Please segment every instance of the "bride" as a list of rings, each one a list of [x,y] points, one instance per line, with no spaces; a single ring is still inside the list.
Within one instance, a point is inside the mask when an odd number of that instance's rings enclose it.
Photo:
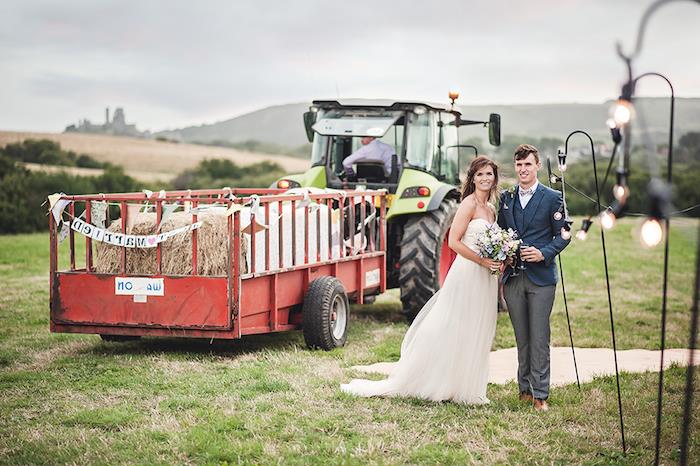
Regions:
[[[484,404],[489,402],[486,393],[488,378],[488,359],[496,328],[498,277],[490,272],[499,269],[502,263],[481,257],[475,251],[476,237],[496,222],[496,210],[490,202],[495,198],[498,181],[498,166],[486,156],[479,156],[471,162],[462,190],[462,200],[449,231],[449,247],[458,254],[450,269],[442,287],[424,306],[407,332],[402,343],[400,359],[394,364],[388,379],[376,381],[356,379],[340,386],[342,391],[359,396],[407,396],[437,401],[448,400],[471,404]]]

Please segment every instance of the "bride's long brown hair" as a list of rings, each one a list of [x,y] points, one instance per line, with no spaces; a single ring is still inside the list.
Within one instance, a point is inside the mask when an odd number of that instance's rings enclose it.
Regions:
[[[499,177],[497,164],[492,160],[486,156],[480,155],[475,158],[471,163],[468,170],[466,179],[462,185],[461,190],[461,198],[462,200],[471,194],[475,192],[476,188],[475,189],[474,179],[477,172],[487,166],[492,168],[494,175],[494,181],[489,193],[488,200],[491,201],[495,199],[497,195]]]

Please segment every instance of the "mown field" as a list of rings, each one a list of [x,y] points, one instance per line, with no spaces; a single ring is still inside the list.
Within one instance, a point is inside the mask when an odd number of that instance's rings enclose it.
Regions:
[[[48,333],[48,235],[0,236],[0,464],[226,463],[291,464],[441,463],[446,464],[650,464],[653,460],[657,373],[623,374],[621,380],[628,454],[621,455],[615,381],[613,377],[598,378],[578,389],[575,385],[553,389],[549,413],[537,413],[517,400],[517,385],[489,386],[490,406],[477,407],[403,399],[357,399],[339,392],[338,385],[358,375],[348,368],[356,364],[396,359],[406,326],[399,316],[400,305],[395,291],[385,294],[373,306],[354,307],[347,347],[328,352],[306,351],[300,332],[262,336],[231,342],[147,338],[129,343],[104,343],[97,337]],[[634,221],[628,219],[607,235],[618,347],[658,349],[660,321],[661,249],[642,250],[633,239]],[[598,229],[594,226],[589,241],[572,243],[563,256],[574,338],[578,347],[611,347],[611,341]],[[672,233],[667,347],[687,347],[697,221],[677,220]],[[678,442],[686,369],[672,366],[665,377],[662,464],[678,462]],[[567,345],[569,340],[562,300],[558,294],[552,319],[554,345]],[[700,391],[696,382],[691,459],[700,464]],[[507,315],[499,315],[495,349],[514,346],[513,333]]]
[[[64,150],[71,150],[81,154],[87,154],[100,162],[107,162],[123,167],[126,173],[141,181],[168,181],[184,170],[194,168],[202,159],[228,159],[238,165],[245,166],[266,160],[276,162],[290,173],[303,172],[309,168],[308,160],[287,156],[256,153],[227,148],[182,143],[182,144],[137,138],[73,133],[36,133],[0,131],[0,146],[29,139],[47,139],[58,142]],[[70,168],[65,171],[74,172]]]

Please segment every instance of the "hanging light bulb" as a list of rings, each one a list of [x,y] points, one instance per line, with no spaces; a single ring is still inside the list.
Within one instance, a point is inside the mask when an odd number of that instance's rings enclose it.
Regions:
[[[640,238],[641,242],[644,246],[650,247],[654,247],[658,245],[661,241],[664,233],[661,225],[657,219],[651,217],[646,219],[641,228],[640,234]]]
[[[617,128],[617,125],[614,119],[613,118],[609,118],[606,120],[606,124],[611,130]]]
[[[560,178],[553,174],[552,174],[550,178],[551,183],[554,184],[558,183],[560,180]]]
[[[626,180],[627,177],[625,172],[618,170],[616,176],[616,183],[613,189],[613,195],[617,201],[621,204],[625,203],[628,197],[630,192],[629,187]]]
[[[623,99],[618,99],[613,105],[610,110],[610,114],[611,118],[615,124],[615,127],[620,127],[625,125],[629,123],[633,116],[633,107],[630,101]],[[610,127],[610,124],[607,125]]]
[[[562,173],[566,171],[567,168],[566,161],[567,154],[560,149],[559,149],[557,154],[558,160],[558,164],[559,168]]]
[[[629,187],[625,185],[618,185],[616,184],[613,189],[613,194],[614,196],[619,202],[624,203],[629,195]]]
[[[584,219],[583,218],[581,227],[576,234],[576,238],[579,240],[583,241],[587,239],[588,230],[589,230],[593,222],[589,217],[588,219]]]
[[[561,235],[562,239],[567,240],[568,240],[571,238],[571,234],[570,230],[565,227],[562,227],[561,230]]]
[[[617,220],[616,216],[611,209],[607,209],[600,214],[600,219],[601,225],[604,229],[608,230],[612,229],[615,225]]]

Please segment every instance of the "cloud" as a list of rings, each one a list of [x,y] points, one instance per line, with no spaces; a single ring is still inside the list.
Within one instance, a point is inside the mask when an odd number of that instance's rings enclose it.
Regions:
[[[219,119],[272,104],[308,100],[318,96],[395,97],[444,101],[448,86],[461,86],[464,104],[552,102],[598,102],[615,95],[624,70],[613,49],[618,38],[630,49],[643,8],[637,1],[538,0],[527,2],[467,2],[460,0],[425,2],[359,0],[351,4],[316,0],[290,3],[282,1],[254,2],[204,1],[200,2],[106,1],[6,1],[0,7],[5,26],[0,31],[0,96],[5,108],[0,114],[0,128],[58,130],[82,117],[102,114],[104,106],[125,106],[128,116],[144,128],[158,129]],[[685,62],[695,54],[700,7],[678,2],[659,11],[650,24],[639,70],[654,69],[672,75],[679,95],[697,96],[699,64]],[[664,93],[663,88],[655,84],[647,87],[650,92]]]

